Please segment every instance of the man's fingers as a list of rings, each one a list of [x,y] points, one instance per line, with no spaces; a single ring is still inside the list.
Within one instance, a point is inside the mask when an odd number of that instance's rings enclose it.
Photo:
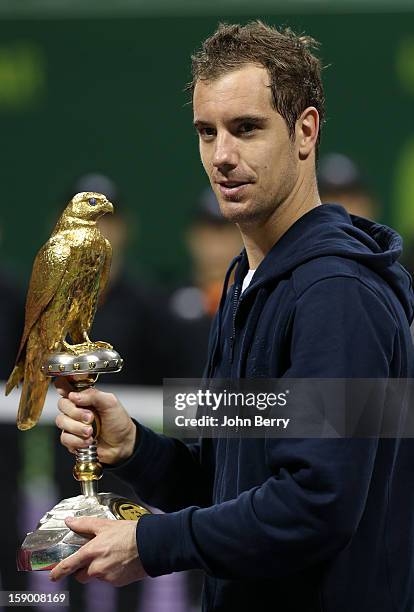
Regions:
[[[54,568],[52,570],[49,576],[50,580],[55,581],[59,580],[88,565],[92,558],[91,553],[87,544],[71,555],[62,561]]]
[[[74,575],[74,578],[79,582],[83,584],[85,584],[89,582],[95,578],[95,576],[91,576],[89,573],[89,568],[85,567],[87,568],[82,568],[77,571]]]
[[[82,408],[78,408],[70,399],[63,398],[58,401],[58,409],[64,414],[72,419],[76,421],[81,421],[87,424],[91,424],[94,416],[92,412],[88,410]]]
[[[68,397],[75,404],[80,407],[84,407],[90,406],[95,408],[99,411],[103,411],[110,410],[117,405],[117,398],[112,394],[103,392],[95,388],[90,388],[80,392],[71,392]]]
[[[92,443],[93,437],[93,433],[92,424],[93,414],[89,411],[77,408],[69,399],[60,399],[57,406],[62,413],[57,415],[55,421],[57,426],[62,429],[61,440],[62,444],[72,452],[78,448],[82,448],[87,446]]]
[[[87,567],[82,568],[76,572],[74,576],[76,580],[84,584],[89,582],[94,579],[98,579],[103,580],[110,582],[109,578],[111,574],[106,572],[102,560],[99,556],[96,556]]]
[[[70,452],[75,453],[77,449],[89,447],[93,442],[93,438],[91,437],[84,439],[78,437],[64,431],[61,434],[60,438],[62,445],[66,447]]]
[[[98,554],[94,541],[92,540],[83,546],[76,552],[62,561],[51,571],[50,578],[52,581],[56,581],[77,571],[83,568],[88,568],[93,562]],[[80,534],[94,536],[103,530],[109,524],[114,523],[109,519],[102,519],[94,517],[82,517],[76,518],[70,517],[65,520],[66,525],[73,531]]]
[[[76,421],[69,417],[63,414],[58,414],[55,419],[56,425],[61,429],[78,437],[82,439],[87,439],[93,435],[93,430],[92,426],[87,424]]]
[[[104,519],[93,517],[68,517],[65,521],[66,525],[73,531],[80,534],[85,535],[96,535],[102,531],[108,524],[112,524],[114,522],[109,519]]]

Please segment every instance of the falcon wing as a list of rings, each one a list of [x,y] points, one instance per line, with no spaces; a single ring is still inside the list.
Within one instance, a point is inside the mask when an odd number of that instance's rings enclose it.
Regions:
[[[53,298],[61,283],[70,255],[70,245],[61,237],[56,235],[51,237],[47,243],[39,250],[34,262],[26,301],[24,329],[16,361],[18,362],[31,330],[47,306]]]
[[[102,254],[102,266],[99,273],[97,292],[90,296],[85,305],[83,317],[78,317],[74,320],[71,328],[69,332],[72,341],[76,343],[80,343],[84,341],[84,332],[89,333],[92,326],[98,305],[102,303],[102,299],[108,282],[112,256],[112,248],[109,242],[101,234],[99,244],[99,248]]]
[[[112,248],[110,242],[106,239],[104,239],[105,245],[105,259],[100,279],[99,286],[98,298],[97,302],[98,306],[102,301],[103,296],[105,291],[105,289],[108,283],[111,265],[112,257]]]

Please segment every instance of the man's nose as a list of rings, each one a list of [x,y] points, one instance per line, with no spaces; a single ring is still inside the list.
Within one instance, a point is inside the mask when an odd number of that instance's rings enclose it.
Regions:
[[[235,168],[238,164],[238,154],[235,141],[230,134],[222,134],[217,136],[215,144],[215,149],[213,159],[213,166],[223,171]]]

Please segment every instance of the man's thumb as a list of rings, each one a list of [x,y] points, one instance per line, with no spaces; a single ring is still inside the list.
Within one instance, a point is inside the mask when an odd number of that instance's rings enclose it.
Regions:
[[[117,403],[115,396],[101,391],[95,388],[91,388],[78,392],[70,392],[68,398],[79,407],[91,407],[96,408],[98,412],[107,410]]]

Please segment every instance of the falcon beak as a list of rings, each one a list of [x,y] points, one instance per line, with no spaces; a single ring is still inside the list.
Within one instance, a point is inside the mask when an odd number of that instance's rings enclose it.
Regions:
[[[103,210],[104,213],[108,213],[113,214],[114,212],[114,207],[112,203],[108,200],[107,200],[104,205]]]

